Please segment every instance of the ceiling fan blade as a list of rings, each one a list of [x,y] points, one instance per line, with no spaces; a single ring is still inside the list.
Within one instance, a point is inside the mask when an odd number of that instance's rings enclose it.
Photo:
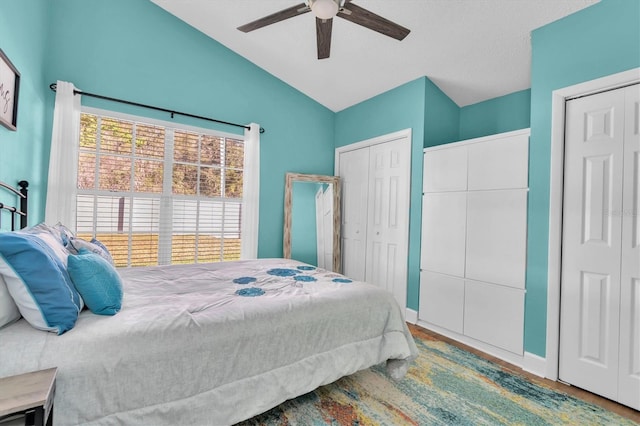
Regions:
[[[317,51],[318,59],[324,59],[330,57],[331,40],[333,19],[321,20],[323,19],[316,18],[316,27],[317,47]]]
[[[302,3],[280,11],[248,23],[237,28],[239,30],[246,33],[263,27],[275,23],[300,15],[309,12],[310,10],[306,3]]]
[[[337,16],[380,33],[398,40],[403,40],[410,32],[410,30],[365,9],[347,1],[343,9],[338,12]]]

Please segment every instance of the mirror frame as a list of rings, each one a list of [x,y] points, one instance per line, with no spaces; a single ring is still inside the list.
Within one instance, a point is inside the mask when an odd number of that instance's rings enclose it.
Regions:
[[[295,173],[286,173],[285,182],[284,221],[283,246],[283,257],[291,259],[291,238],[292,216],[292,195],[294,182],[306,182],[325,183],[333,185],[333,209],[334,213],[333,222],[333,272],[342,273],[341,256],[341,192],[340,177],[336,176],[331,176]]]

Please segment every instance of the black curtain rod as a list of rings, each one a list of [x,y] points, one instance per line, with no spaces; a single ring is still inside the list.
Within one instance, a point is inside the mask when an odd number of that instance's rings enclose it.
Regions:
[[[116,102],[134,106],[170,113],[172,119],[175,114],[203,120],[246,129],[246,130],[250,130],[250,126],[228,122],[207,117],[176,111],[154,106],[139,103],[105,96],[91,93],[74,89],[74,95],[79,94],[100,99]],[[55,92],[57,88],[56,82],[49,85],[51,90]],[[266,129],[260,127],[259,133],[264,133]]]

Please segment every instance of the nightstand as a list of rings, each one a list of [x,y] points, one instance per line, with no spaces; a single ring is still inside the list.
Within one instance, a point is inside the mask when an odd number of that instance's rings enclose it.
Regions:
[[[53,406],[57,368],[52,368],[8,377],[0,378],[0,425],[2,420],[20,414],[24,414],[25,425],[51,426],[53,422]]]

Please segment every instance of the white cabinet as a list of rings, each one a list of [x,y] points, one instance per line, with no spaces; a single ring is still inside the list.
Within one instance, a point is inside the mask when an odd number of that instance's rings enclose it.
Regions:
[[[466,337],[516,354],[523,355],[524,308],[527,223],[528,165],[528,129],[522,130],[425,149],[424,156],[420,299],[418,318],[425,326],[434,325]]]

